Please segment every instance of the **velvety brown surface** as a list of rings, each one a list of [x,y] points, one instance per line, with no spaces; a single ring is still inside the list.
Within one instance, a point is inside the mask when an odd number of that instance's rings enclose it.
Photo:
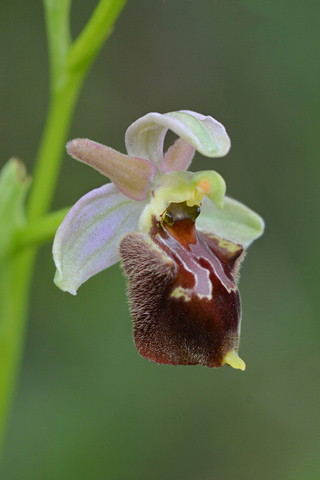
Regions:
[[[238,348],[241,316],[241,306],[240,297],[233,274],[233,267],[236,259],[240,257],[243,251],[242,247],[226,242],[221,246],[221,239],[203,233],[199,235],[195,229],[195,207],[190,208],[183,204],[171,204],[164,216],[167,221],[157,222],[154,218],[150,235],[138,233],[130,233],[122,239],[120,246],[123,267],[128,279],[128,291],[134,325],[134,339],[139,352],[142,356],[157,363],[177,365],[189,365],[200,364],[210,367],[221,367],[224,363],[224,357],[228,351]]]

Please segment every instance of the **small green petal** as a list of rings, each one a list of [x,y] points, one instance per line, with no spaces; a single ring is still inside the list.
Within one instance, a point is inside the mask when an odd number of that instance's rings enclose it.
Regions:
[[[198,230],[203,230],[233,241],[247,247],[256,239],[262,235],[264,230],[264,221],[258,214],[241,203],[229,197],[225,196],[224,201],[224,206],[220,211],[209,198],[204,197],[200,215],[197,219],[196,224]]]
[[[151,197],[151,202],[146,208],[140,220],[140,226],[143,231],[148,231],[150,226],[150,219],[153,214],[158,220],[161,219],[163,214],[168,207],[170,203],[179,203],[186,202],[188,206],[201,205],[204,195],[207,195],[216,205],[219,209],[223,207],[223,200],[226,188],[224,180],[217,172],[211,171],[205,171],[194,173],[188,172],[171,172],[160,177],[154,186]]]
[[[198,189],[199,192],[205,195],[219,208],[223,208],[225,192],[226,192],[226,185],[224,179],[217,172],[213,171],[201,171],[193,175],[193,183],[194,187]]]

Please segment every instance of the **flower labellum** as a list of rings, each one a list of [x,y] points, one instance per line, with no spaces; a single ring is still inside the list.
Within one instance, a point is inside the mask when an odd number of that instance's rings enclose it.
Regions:
[[[196,205],[189,207],[186,202],[170,204],[159,223],[153,215],[151,228],[148,235],[136,232],[127,234],[120,242],[120,252],[124,269],[129,281],[129,293],[134,326],[134,336],[136,345],[141,355],[155,362],[174,365],[201,364],[210,367],[219,367],[228,361],[225,357],[232,355],[239,368],[244,369],[244,364],[237,356],[241,311],[240,297],[235,280],[235,272],[243,250],[242,246],[205,233],[197,232],[195,228],[195,220],[200,212],[200,207]]]
[[[246,365],[238,355],[241,318],[241,302],[237,282],[238,270],[246,248],[263,233],[264,223],[260,216],[242,204],[225,196],[226,184],[216,171],[186,172],[196,149],[207,157],[220,157],[226,155],[230,147],[230,140],[223,126],[212,118],[188,110],[166,114],[150,113],[133,123],[128,129],[126,135],[127,156],[88,139],[75,139],[67,145],[68,152],[75,158],[95,168],[110,178],[113,182],[91,192],[80,199],[67,215],[57,232],[53,247],[53,254],[57,269],[55,282],[63,290],[75,294],[79,286],[92,276],[120,259],[127,278],[130,307],[134,326],[134,339],[139,353],[144,357],[159,364],[186,365],[200,364],[210,367],[219,367],[226,364],[243,371]],[[180,137],[165,154],[162,149],[168,128]]]

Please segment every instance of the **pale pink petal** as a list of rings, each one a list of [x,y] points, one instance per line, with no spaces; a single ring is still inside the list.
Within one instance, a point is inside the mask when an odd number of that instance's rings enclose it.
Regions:
[[[67,144],[67,150],[70,155],[76,159],[91,166],[112,180],[120,192],[133,200],[142,201],[146,199],[156,170],[155,166],[148,160],[136,157],[124,155],[110,148],[96,142],[86,139],[75,139]]]
[[[166,173],[174,171],[182,171],[187,170],[191,162],[195,152],[195,148],[187,142],[182,138],[180,138],[169,148],[163,160],[162,165],[162,172]]]

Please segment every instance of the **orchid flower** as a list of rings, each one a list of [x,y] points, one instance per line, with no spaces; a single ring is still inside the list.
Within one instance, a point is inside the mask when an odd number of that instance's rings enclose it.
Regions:
[[[196,150],[206,157],[223,157],[230,149],[230,140],[223,125],[211,117],[188,111],[179,111],[165,114],[149,113],[132,124],[127,130],[125,138],[127,155],[87,139],[76,139],[67,144],[68,153],[74,158],[91,166],[113,181],[90,192],[83,197],[72,207],[57,231],[53,247],[53,254],[56,267],[55,283],[63,290],[75,295],[79,286],[92,276],[121,259],[123,269],[128,280],[129,301],[134,327],[134,338],[138,351],[144,357],[159,364],[186,365],[201,364],[210,367],[219,367],[226,364],[244,371],[245,364],[238,355],[241,315],[241,303],[237,283],[238,270],[246,248],[263,233],[264,225],[262,218],[244,205],[225,196],[226,185],[222,177],[215,171],[203,171],[196,173],[186,171]],[[164,155],[164,141],[168,128],[179,137]]]

